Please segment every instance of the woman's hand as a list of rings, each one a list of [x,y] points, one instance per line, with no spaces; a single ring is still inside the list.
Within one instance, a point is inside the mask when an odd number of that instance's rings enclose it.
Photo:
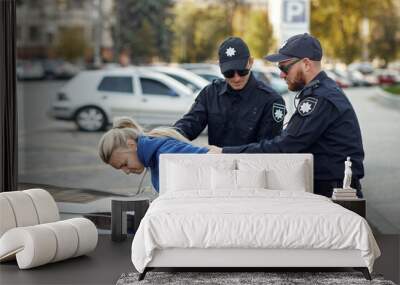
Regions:
[[[220,148],[216,146],[211,146],[207,147],[209,148],[208,154],[221,154],[222,152],[222,148]]]

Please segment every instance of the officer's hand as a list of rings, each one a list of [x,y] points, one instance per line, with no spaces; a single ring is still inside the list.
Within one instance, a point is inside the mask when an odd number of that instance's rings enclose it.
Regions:
[[[209,148],[208,154],[221,154],[222,152],[222,148],[220,148],[216,146],[211,146],[207,147]]]

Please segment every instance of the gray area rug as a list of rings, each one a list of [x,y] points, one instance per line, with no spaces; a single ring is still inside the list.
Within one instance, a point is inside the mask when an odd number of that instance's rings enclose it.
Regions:
[[[329,285],[354,285],[363,284],[396,285],[392,281],[384,280],[382,276],[378,275],[372,275],[373,281],[366,280],[362,274],[358,272],[269,272],[148,272],[144,280],[138,281],[139,273],[130,273],[122,274],[115,285],[136,285],[154,284],[161,285],[165,284],[176,285],[196,284],[231,285],[261,284],[274,285],[320,284]]]

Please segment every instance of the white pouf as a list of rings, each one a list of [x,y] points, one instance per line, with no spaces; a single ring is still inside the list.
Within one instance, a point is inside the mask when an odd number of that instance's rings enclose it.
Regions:
[[[0,262],[10,260],[16,258],[18,265],[20,269],[26,269],[78,256],[83,255],[95,249],[98,239],[98,233],[94,223],[85,218],[76,218],[67,220],[59,221],[59,215],[57,206],[51,195],[46,191],[42,189],[29,189],[31,190],[8,192],[0,193],[0,212],[1,216],[0,229]]]

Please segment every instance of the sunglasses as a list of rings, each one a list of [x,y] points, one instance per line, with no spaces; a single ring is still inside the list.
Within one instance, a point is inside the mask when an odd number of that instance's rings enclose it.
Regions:
[[[278,67],[283,73],[288,74],[288,73],[293,65],[294,65],[298,62],[302,60],[303,59],[297,59],[293,61],[290,64],[284,65],[279,64]]]
[[[227,78],[233,78],[235,76],[235,72],[236,73],[241,77],[248,75],[250,70],[248,69],[245,69],[241,70],[228,70],[224,72],[223,73],[224,77]]]

